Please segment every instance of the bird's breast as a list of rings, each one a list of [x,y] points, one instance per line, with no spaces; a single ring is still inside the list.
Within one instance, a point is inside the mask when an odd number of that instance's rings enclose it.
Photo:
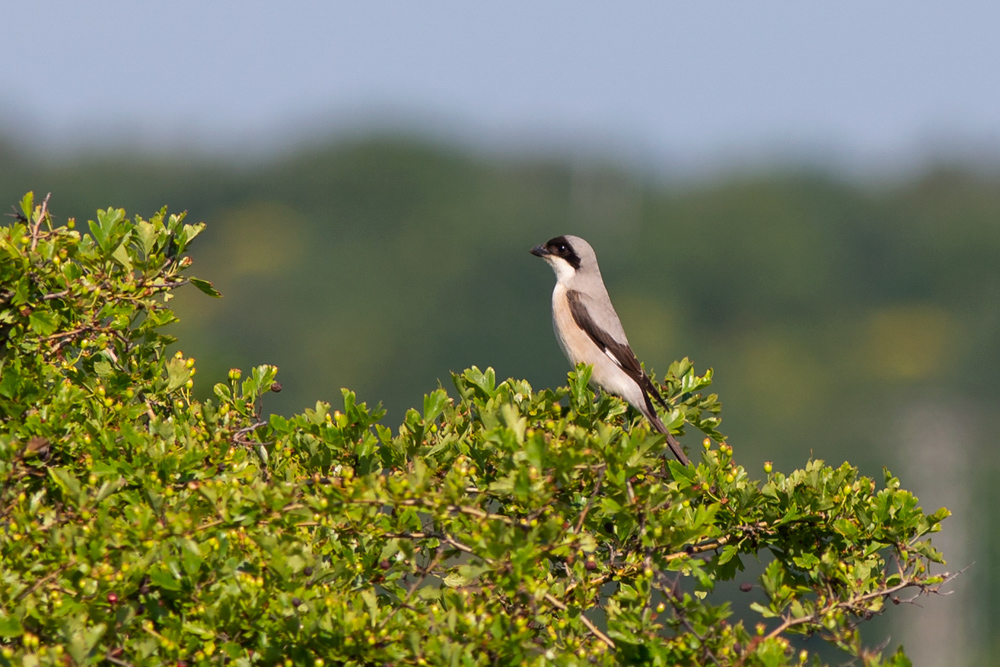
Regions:
[[[597,347],[586,333],[577,326],[570,309],[566,294],[566,289],[561,285],[557,284],[553,292],[552,304],[553,326],[557,340],[564,354],[573,366],[579,363],[594,363],[594,352],[599,352]]]
[[[594,365],[594,380],[600,382],[598,377],[603,375],[606,368],[609,364],[616,365],[607,355],[575,321],[566,294],[566,289],[558,286],[553,294],[553,326],[559,344],[570,363],[574,366],[580,363]]]

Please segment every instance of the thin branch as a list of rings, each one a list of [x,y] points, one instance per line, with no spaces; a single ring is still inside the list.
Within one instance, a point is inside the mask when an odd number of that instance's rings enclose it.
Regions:
[[[469,515],[477,518],[502,522],[510,526],[518,522],[506,515],[491,513],[477,508],[460,505],[446,505],[442,507],[449,512]],[[406,499],[394,501],[358,499],[345,500],[345,504],[354,504],[390,506],[418,507],[428,509],[435,509],[433,505],[421,499]]]
[[[843,609],[855,612],[859,611],[859,605],[870,600],[878,598],[890,599],[895,602],[899,598],[892,598],[893,594],[908,588],[916,587],[921,590],[907,602],[911,602],[922,594],[927,593],[937,593],[940,586],[954,579],[962,572],[953,573],[946,573],[942,581],[936,585],[932,586],[914,579],[905,579],[895,586],[875,591],[840,602],[833,602],[810,614],[796,618],[790,617],[784,617],[784,621],[767,635],[765,639],[775,638],[790,628],[799,625],[816,622],[828,613],[836,609]]]
[[[581,611],[579,617],[581,621],[590,631],[595,637],[604,643],[610,648],[616,648],[615,642],[611,639],[599,629],[588,619],[583,611]],[[561,611],[568,611],[568,607],[550,593],[545,593],[544,599]]]
[[[34,584],[22,592],[17,596],[16,601],[19,601],[32,593],[40,587],[52,579],[58,576],[63,572],[76,564],[76,560],[70,560],[69,562],[61,566],[41,579],[37,580]]]
[[[257,429],[267,425],[267,423],[263,421],[258,421],[249,426],[241,428],[234,432],[230,439],[235,443],[244,444],[261,444],[254,441],[245,440],[241,437]]]
[[[40,339],[45,341],[74,336],[83,333],[101,329],[86,325],[78,328],[54,334],[42,338]]]
[[[41,206],[40,212],[32,226],[30,234],[31,236],[31,242],[30,251],[34,252],[36,248],[39,236],[39,230],[41,223],[47,215],[47,208],[51,193],[48,193],[45,197]]]
[[[420,577],[411,584],[399,606],[394,607],[392,611],[385,617],[379,625],[379,629],[384,628],[400,609],[408,607],[410,599],[416,591],[426,579],[427,577],[439,563],[442,555],[442,549],[438,548],[435,552],[435,556],[427,566],[421,569]]]
[[[131,663],[121,659],[113,657],[108,653],[103,657],[107,661],[122,667],[134,667]]]
[[[459,550],[482,559],[491,565],[495,564],[493,560],[478,554],[470,547],[456,540],[450,536],[442,534],[439,539]]]
[[[470,547],[445,534],[416,532],[408,533],[386,533],[388,537],[415,539],[429,538],[434,537],[458,550],[475,556],[490,565],[495,567],[496,563],[493,559],[477,553]],[[615,648],[615,643],[589,620],[581,610],[580,617],[581,621],[595,637],[611,648]],[[550,593],[546,593],[544,597],[551,604],[562,611],[568,611],[568,607]]]
[[[476,553],[472,548],[465,544],[458,541],[447,534],[435,532],[387,532],[383,535],[390,538],[415,540],[435,538],[441,541],[460,551],[476,556],[491,566],[495,565],[494,561],[488,557]]]
[[[679,614],[678,617],[680,621],[699,642],[704,655],[707,655],[712,661],[714,663],[721,666],[718,660],[715,656],[713,652],[709,650],[706,646],[705,638],[697,632],[691,624],[683,614]],[[675,607],[675,613],[677,610],[675,605]]]
[[[731,529],[732,533],[724,536],[697,544],[687,546],[684,550],[668,554],[664,558],[668,561],[692,555],[714,550],[722,547],[736,540],[742,539],[746,533],[770,533],[774,530],[764,522],[757,522],[759,523],[738,526]],[[738,536],[733,535],[738,532],[742,534]]]
[[[580,515],[574,532],[579,533],[584,523],[586,517],[592,505],[594,499],[598,494],[604,478],[606,470],[606,467],[602,467],[599,472],[598,477],[595,483],[594,488],[583,510]]]
[[[668,554],[664,558],[668,561],[673,560],[687,556],[698,554],[717,549],[731,542],[731,538],[727,535],[719,538],[698,544],[688,546],[684,550]]]

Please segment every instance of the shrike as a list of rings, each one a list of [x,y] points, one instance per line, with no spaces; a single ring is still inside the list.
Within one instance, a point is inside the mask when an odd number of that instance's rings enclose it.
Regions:
[[[682,464],[687,465],[689,461],[679,443],[670,433],[658,416],[652,402],[653,398],[669,411],[669,406],[644,371],[630,347],[625,333],[605,287],[594,250],[583,238],[568,235],[557,237],[532,249],[530,253],[544,259],[553,269],[557,280],[552,296],[553,325],[560,347],[572,365],[583,363],[592,366],[591,383],[624,399],[644,415],[658,432],[665,435],[672,452]]]

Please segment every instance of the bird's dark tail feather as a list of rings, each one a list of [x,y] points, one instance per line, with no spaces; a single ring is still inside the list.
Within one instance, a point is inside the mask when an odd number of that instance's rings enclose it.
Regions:
[[[690,462],[688,458],[685,454],[680,444],[669,431],[654,411],[653,413],[645,415],[656,430],[660,433],[665,435],[667,443],[672,452],[681,464],[686,466]]]
[[[668,430],[657,415],[650,399],[651,394],[667,411],[671,410],[671,406],[667,403],[660,393],[656,386],[644,373],[642,378],[645,382],[643,383],[647,410],[646,417],[651,422],[658,432],[666,436],[667,443],[678,460],[684,465],[688,465],[689,461],[679,443]]]

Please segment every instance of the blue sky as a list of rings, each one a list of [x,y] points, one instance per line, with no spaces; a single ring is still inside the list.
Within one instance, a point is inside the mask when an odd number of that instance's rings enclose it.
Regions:
[[[973,153],[983,157],[1000,154],[1000,3],[992,2],[646,2],[612,3],[582,2],[496,3],[466,2],[194,2],[6,0],[0,8],[5,43],[0,61],[0,130],[58,150],[94,143],[111,146],[200,147],[207,150],[265,152],[330,131],[400,125],[499,149],[583,148],[693,169],[792,155],[855,167],[904,165],[931,154]]]

